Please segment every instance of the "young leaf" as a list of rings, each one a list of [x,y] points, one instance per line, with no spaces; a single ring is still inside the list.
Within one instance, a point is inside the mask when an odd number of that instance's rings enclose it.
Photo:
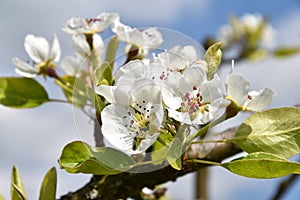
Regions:
[[[236,174],[247,177],[252,178],[275,178],[288,175],[289,174],[300,174],[300,163],[294,162],[289,161],[285,159],[269,153],[259,152],[250,154],[245,157],[240,158],[227,163],[222,164],[223,167]]]
[[[208,63],[207,71],[206,72],[208,80],[209,80],[213,79],[214,75],[216,72],[221,62],[222,52],[220,48],[222,43],[220,42],[218,42],[209,47],[204,56],[205,61]]]
[[[130,168],[135,162],[132,158],[125,154],[117,150],[107,147],[102,147],[96,148],[92,147],[85,143],[80,141],[77,141],[70,143],[65,146],[59,159],[60,166],[68,172],[73,173],[82,173],[98,175],[110,175],[117,174]]]
[[[300,47],[283,47],[276,49],[274,52],[274,56],[279,57],[285,57],[294,55],[298,53],[300,53]]]
[[[167,158],[168,163],[175,169],[180,170],[182,166],[181,158],[182,154],[182,147],[183,149],[182,141],[178,138],[176,137],[171,144],[169,150]]]
[[[101,85],[102,84],[107,85],[111,85],[112,83],[112,72],[111,65],[107,62],[105,62],[100,65],[100,66],[95,69],[94,74],[95,81],[97,86]]]
[[[115,36],[111,38],[107,46],[105,58],[105,60],[113,69],[114,63],[114,62],[116,54],[119,44],[119,42],[118,37]]]
[[[0,193],[0,200],[5,200],[5,199]]]
[[[76,78],[75,76],[62,76],[61,79],[63,81],[56,80],[55,83],[59,86],[60,86],[65,96],[68,100],[70,102],[79,107],[83,107],[88,99],[86,93],[86,85],[84,80],[80,78]]]
[[[92,103],[95,107],[95,108],[98,113],[102,113],[100,112],[104,109],[105,105],[104,103],[99,96],[93,89],[87,86],[86,87],[88,97]]]
[[[241,124],[236,133],[234,139],[237,144],[245,151],[249,153],[256,152],[267,152],[275,154],[285,158],[288,158],[296,154],[300,153],[300,109],[292,107],[285,107],[283,108],[279,108],[267,110],[254,114]]]
[[[57,177],[56,169],[53,167],[48,171],[43,180],[40,191],[39,200],[51,200],[55,199],[56,195],[56,191]]]
[[[38,106],[49,100],[48,95],[44,88],[38,82],[33,79],[25,78],[3,77],[1,78],[0,79],[0,104],[10,107],[15,108],[29,108]]]
[[[13,165],[11,176],[11,199],[14,200],[25,200],[27,199],[26,194],[22,180],[18,169],[14,166]]]
[[[171,143],[174,137],[167,133],[161,133],[159,137],[159,139],[163,141],[163,143],[158,140],[152,145],[151,160],[152,160],[154,165],[156,164],[160,164],[165,161],[165,160],[167,157],[169,148],[168,147]]]

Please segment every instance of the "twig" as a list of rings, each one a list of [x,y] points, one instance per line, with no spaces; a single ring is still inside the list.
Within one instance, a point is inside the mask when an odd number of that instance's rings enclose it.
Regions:
[[[278,200],[288,192],[288,191],[295,182],[299,176],[298,174],[293,174],[291,175],[286,179],[281,182],[277,188],[276,192],[272,198],[270,199],[273,200]]]

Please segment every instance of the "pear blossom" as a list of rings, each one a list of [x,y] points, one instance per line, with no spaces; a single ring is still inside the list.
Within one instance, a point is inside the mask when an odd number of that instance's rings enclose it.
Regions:
[[[26,51],[33,62],[33,66],[28,63],[23,61],[18,58],[13,58],[12,62],[16,67],[15,71],[20,75],[25,77],[32,78],[38,75],[38,74],[45,73],[46,69],[49,67],[53,67],[56,65],[52,62],[58,62],[60,58],[61,54],[61,52],[59,42],[56,35],[54,33],[54,36],[51,47],[50,46],[48,40],[43,37],[38,37],[34,35],[30,34],[26,35],[24,45]]]
[[[142,52],[140,54],[146,55],[148,49],[153,49],[159,47],[163,41],[162,34],[153,27],[142,30],[137,29],[123,24],[120,21],[116,20],[114,24],[112,26],[112,30],[117,36],[120,41],[122,41],[139,48]],[[130,45],[129,48],[131,47]]]
[[[121,104],[117,101],[105,107],[101,114],[102,120],[103,120],[102,131],[104,138],[111,144],[117,148],[129,154],[137,154],[145,152],[156,140],[159,135],[161,126],[163,119],[163,112],[160,88],[154,83],[146,80],[140,82],[131,88],[126,95],[128,99],[127,105]]]
[[[72,38],[72,46],[78,54],[79,53],[82,57],[86,57],[89,56],[90,52],[93,50],[95,50],[99,56],[103,51],[104,47],[104,43],[100,35],[95,34],[92,36],[93,40],[92,39],[93,43],[92,50],[86,39],[86,36],[82,34],[80,35],[74,35]]]
[[[98,94],[104,97],[108,102],[113,103],[123,101],[122,104],[126,104],[128,98],[124,97],[123,94],[130,90],[133,85],[138,85],[140,81],[146,80],[150,83],[155,83],[163,89],[169,90],[172,87],[177,87],[179,80],[182,76],[180,73],[171,71],[160,63],[154,62],[149,63],[145,63],[141,60],[133,60],[128,63],[120,68],[116,73],[115,78],[115,86],[99,85],[95,90]]]
[[[197,60],[197,55],[196,51],[194,47],[189,45],[183,47],[178,45],[166,51],[159,54],[158,55],[155,59],[160,62],[164,65],[171,70],[176,71],[181,71],[185,69],[190,65]]]
[[[224,102],[223,95],[222,95],[220,79],[216,73],[215,77],[209,81],[207,80],[205,71],[200,67],[192,67],[184,70],[183,76],[179,82],[179,87],[175,90],[172,91],[162,90],[163,100],[167,107],[169,116],[182,123],[192,125],[202,125],[207,123],[211,121],[216,118],[219,114],[220,108]]]
[[[227,99],[230,100],[235,104],[240,107],[241,110],[258,111],[259,111],[265,108],[271,103],[272,99],[272,98],[275,94],[271,89],[267,88],[265,88],[259,91],[250,91],[249,93],[250,86],[250,82],[241,74],[236,72],[232,72],[226,77],[226,81]]]
[[[88,19],[76,18],[72,18],[67,21],[63,29],[66,32],[70,34],[93,34],[97,32],[101,32],[103,31],[115,21],[119,19],[119,15],[116,13],[102,13],[100,14],[94,18]]]
[[[253,14],[248,13],[237,19],[233,19],[231,23],[232,24],[222,26],[219,31],[218,38],[218,40],[222,41],[223,45],[227,46],[238,41],[245,39],[245,37],[250,37],[259,33],[259,40],[257,41],[257,45],[263,48],[269,48],[273,46],[274,40],[276,34],[274,29],[270,24],[266,22],[262,15],[257,13]]]

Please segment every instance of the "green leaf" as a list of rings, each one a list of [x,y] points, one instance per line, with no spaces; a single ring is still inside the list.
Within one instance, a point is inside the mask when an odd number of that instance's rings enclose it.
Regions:
[[[83,107],[86,103],[88,99],[86,93],[86,87],[85,80],[81,79],[83,78],[78,78],[74,76],[70,76],[66,75],[61,77],[61,81],[59,80],[55,80],[55,83],[59,86],[60,86],[64,94],[68,101],[79,107]]]
[[[214,75],[216,72],[221,62],[222,52],[220,48],[222,43],[220,42],[218,42],[209,47],[204,56],[205,61],[208,63],[207,72],[206,70],[208,80],[209,80],[213,79]]]
[[[57,177],[56,169],[53,167],[48,171],[43,180],[40,191],[39,200],[51,200],[55,199],[56,195],[56,191]]]
[[[279,57],[285,57],[294,55],[298,53],[300,53],[300,47],[281,47],[277,49],[274,52],[274,56]]]
[[[86,87],[88,97],[91,101],[93,105],[94,105],[97,112],[100,113],[101,113],[101,112],[105,107],[106,106],[97,93],[95,93],[95,91],[91,88],[87,86]]]
[[[107,147],[97,147],[99,148],[92,147],[85,143],[80,141],[76,141],[66,145],[63,150],[60,159],[59,157],[59,162],[60,166],[68,172],[73,173],[81,173],[99,175],[111,175],[120,173],[127,170],[131,168],[131,166],[135,164],[135,162],[132,158],[120,151]]]
[[[0,193],[0,200],[5,200],[5,199]]]
[[[241,158],[231,161],[232,162],[222,164],[223,167],[236,174],[247,177],[252,178],[275,178],[292,174],[300,174],[300,163],[294,162],[289,161],[285,159],[269,153],[257,152],[258,153],[253,153]]]
[[[245,151],[249,153],[256,152],[267,152],[275,154],[285,158],[288,158],[296,154],[300,153],[300,110],[299,108],[291,107],[285,107],[283,108],[279,108],[267,110],[254,114],[241,124],[237,131],[233,140]]]
[[[0,104],[10,107],[15,108],[29,108],[38,106],[49,100],[48,95],[44,88],[38,82],[33,79],[25,78],[3,77],[1,78],[0,79]]]
[[[119,44],[119,42],[118,37],[114,36],[110,39],[110,40],[107,46],[105,58],[105,60],[113,69],[116,54]]]
[[[175,169],[177,170],[181,170],[182,166],[181,158],[182,154],[182,150],[183,148],[182,141],[178,138],[174,138],[174,139],[170,146],[167,158],[168,163]]]
[[[111,85],[112,83],[112,72],[111,65],[107,62],[105,62],[100,65],[100,66],[95,69],[94,73],[94,77],[96,85],[98,86],[102,84],[107,85]]]
[[[162,164],[165,160],[167,157],[169,148],[168,147],[171,143],[174,137],[167,133],[162,133],[159,135],[159,139],[153,144],[152,149],[151,156],[152,164]],[[162,142],[158,141],[160,140],[164,141]]]
[[[14,200],[25,200],[27,199],[26,194],[22,180],[18,169],[16,168],[18,167],[13,166],[11,176],[11,199]]]

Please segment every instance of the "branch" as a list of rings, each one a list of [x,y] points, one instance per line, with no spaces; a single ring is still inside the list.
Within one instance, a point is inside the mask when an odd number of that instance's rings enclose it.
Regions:
[[[298,174],[293,174],[291,175],[286,179],[281,182],[276,190],[275,194],[274,195],[271,199],[273,200],[277,200],[281,199],[282,196],[289,190],[293,183],[295,183],[295,182],[299,176]]]
[[[142,167],[141,170],[145,173],[128,173],[126,172],[110,176],[93,176],[89,183],[88,183],[82,188],[77,191],[73,192],[61,197],[61,200],[94,199],[110,200],[121,199],[129,197],[136,199],[141,199],[140,192],[145,186],[153,190],[158,185],[170,181],[176,181],[177,178],[189,173],[194,172],[205,167],[210,166],[208,165],[193,163],[186,163],[180,171],[176,170],[169,165],[154,171],[145,172],[149,166]],[[217,143],[207,155],[201,159],[209,161],[220,162],[224,159],[241,152],[241,149],[236,145],[232,143]],[[204,154],[200,152],[202,148],[200,144],[193,144],[184,157],[188,159],[193,159],[200,158],[199,156]],[[228,139],[233,137],[235,129],[228,129],[220,134],[217,138]]]

